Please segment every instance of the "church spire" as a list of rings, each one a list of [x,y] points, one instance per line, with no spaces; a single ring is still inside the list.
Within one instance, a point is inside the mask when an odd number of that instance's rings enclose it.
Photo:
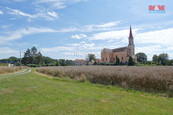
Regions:
[[[129,39],[131,39],[132,38],[133,40],[133,36],[131,26],[130,24],[130,32]]]
[[[133,37],[131,25],[130,24],[130,28],[129,41],[129,45],[134,45]]]

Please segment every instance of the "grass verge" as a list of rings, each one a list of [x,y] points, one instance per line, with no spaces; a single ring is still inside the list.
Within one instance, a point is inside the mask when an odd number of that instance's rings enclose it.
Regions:
[[[138,91],[130,90],[124,90],[124,89],[111,86],[105,86],[97,84],[92,84],[88,82],[82,82],[65,78],[56,78],[50,79],[50,78],[39,75],[32,72],[32,73],[27,74],[14,77],[6,78],[0,80],[0,111],[1,115],[10,114],[18,114],[31,115],[35,114],[39,115],[48,114],[79,115],[88,115],[92,114],[96,115],[118,114],[124,115],[129,114],[127,115],[141,114],[139,115],[148,114],[162,114],[173,115],[173,98],[168,98],[164,97],[154,94],[150,94]]]

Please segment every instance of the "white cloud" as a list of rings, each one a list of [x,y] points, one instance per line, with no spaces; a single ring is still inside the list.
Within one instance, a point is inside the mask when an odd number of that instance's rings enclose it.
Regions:
[[[69,5],[80,2],[87,1],[89,0],[40,0],[35,2],[37,3],[35,4],[42,4],[40,5],[46,4],[47,6],[47,3],[50,7],[58,9],[62,9],[67,7],[67,5]]]
[[[71,38],[78,39],[86,38],[88,36],[84,34],[80,34],[78,35],[71,36]]]
[[[129,39],[127,39],[129,36],[129,29],[124,29],[126,30],[115,31],[103,32],[95,34],[94,34],[90,37],[88,38],[91,40],[120,40],[125,42]],[[135,34],[138,30],[139,29],[133,29],[133,33]]]
[[[58,47],[45,48],[41,48],[41,50],[40,50],[43,55],[48,56],[54,58],[61,58],[63,52],[68,52],[69,53],[73,52],[74,48],[75,47],[67,46],[56,46]],[[64,55],[63,58],[65,58]]]
[[[99,31],[103,31],[114,30],[116,26],[121,22],[119,21],[114,21],[116,22],[112,22],[101,24],[103,25],[98,25],[94,24],[81,26],[75,27],[64,28],[59,30],[59,31],[64,32],[88,32]]]
[[[100,49],[98,52],[97,45],[96,47],[94,43],[86,43],[85,41],[81,41],[83,42],[72,44],[68,44],[65,46],[60,46],[48,48],[41,48],[41,52],[45,55],[47,56],[54,57],[54,59],[57,55],[57,58],[61,58],[62,54],[64,57],[62,58],[71,59],[75,59],[80,58],[85,59],[88,54],[88,53],[99,54],[100,57]]]
[[[100,25],[96,25],[96,27],[100,27],[104,28],[111,27],[118,25],[120,22],[121,21],[117,21],[115,22],[111,22]]]
[[[27,17],[34,18],[34,15],[31,15],[27,13],[25,13],[16,9],[12,9],[7,7],[5,8],[9,10],[9,14],[15,15],[19,15]]]
[[[115,27],[121,22],[119,21],[114,21],[116,22],[103,23],[105,24],[98,25],[94,24],[90,25],[85,25],[84,27],[80,28],[80,31],[86,32],[99,31],[103,31],[108,30],[106,31],[115,29]]]
[[[41,48],[41,52],[45,53],[43,54],[53,53],[57,53],[61,51],[72,51],[73,49],[73,47],[72,47],[58,46],[57,47],[47,48]]]
[[[12,56],[14,56],[18,57],[19,55],[19,51],[12,49],[8,47],[0,47],[0,59],[5,58]]]
[[[0,15],[4,14],[3,11],[0,10]]]
[[[48,16],[49,15],[53,17],[56,17],[57,19],[58,15],[56,12],[48,12]]]
[[[173,33],[172,35],[173,31],[173,28],[169,28],[167,29],[159,30],[146,32],[142,33],[138,33],[135,35],[133,36],[135,36],[135,40],[137,44],[148,44],[150,43],[164,45],[170,45],[168,46],[172,45],[173,41]]]
[[[8,41],[19,39],[23,37],[25,35],[33,34],[44,33],[58,32],[58,31],[48,28],[41,28],[30,27],[26,28],[14,31],[15,32],[12,32],[8,35],[4,36],[0,36],[0,44],[2,44]]]
[[[31,21],[31,19],[37,19],[38,18],[39,19],[44,18],[46,20],[53,20],[58,18],[59,17],[57,13],[55,12],[50,12],[43,10],[39,10],[39,13],[31,15],[32,14],[22,12],[22,11],[16,9],[12,9],[7,7],[5,8],[7,9],[9,14],[14,15],[26,17],[28,17],[28,21]]]

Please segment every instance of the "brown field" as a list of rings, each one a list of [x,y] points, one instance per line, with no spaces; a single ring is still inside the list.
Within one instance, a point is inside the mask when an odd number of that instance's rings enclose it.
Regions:
[[[0,66],[0,74],[10,73],[15,72],[20,70],[20,68],[18,67],[6,67]]]
[[[171,95],[169,96],[173,95],[173,67],[163,66],[145,66],[141,67],[133,66],[135,67],[121,66],[68,66],[66,67],[50,67],[40,68],[36,70],[41,73],[42,73],[56,77],[68,77],[82,81],[88,80],[93,83],[97,83],[107,85],[115,85],[120,86],[124,88],[131,89],[135,89],[150,92],[161,93],[165,93]]]

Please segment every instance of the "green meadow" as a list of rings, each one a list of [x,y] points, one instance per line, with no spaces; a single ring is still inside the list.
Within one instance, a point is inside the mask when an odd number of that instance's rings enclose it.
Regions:
[[[164,97],[158,94],[151,94],[143,92],[132,90],[127,90],[114,86],[106,86],[97,84],[93,84],[88,82],[82,82],[74,80],[67,78],[51,78],[43,76],[40,74],[36,74],[33,69],[32,72],[26,74],[20,75],[15,76],[5,77],[0,76],[0,115],[18,115],[22,114],[31,115],[88,115],[133,115],[137,114],[142,115],[162,115],[160,114],[169,115],[173,115],[173,98]]]

